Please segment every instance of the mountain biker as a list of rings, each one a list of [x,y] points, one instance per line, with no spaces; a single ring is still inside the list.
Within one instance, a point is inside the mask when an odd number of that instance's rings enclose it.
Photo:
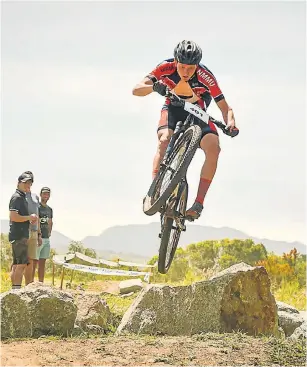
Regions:
[[[139,83],[133,89],[133,95],[138,96],[146,96],[154,91],[165,97],[168,89],[172,91],[182,98],[193,104],[198,104],[203,110],[207,109],[213,98],[222,113],[224,121],[231,132],[235,127],[235,118],[232,108],[228,105],[213,73],[204,65],[200,63],[202,56],[202,49],[193,41],[183,40],[177,44],[174,50],[174,58],[166,59],[159,64]],[[205,197],[215,175],[220,149],[218,132],[214,124],[211,121],[203,130],[200,148],[205,152],[205,161],[201,169],[200,178],[197,195],[192,207],[185,212],[188,219],[193,220],[199,218],[203,209],[203,204]],[[161,111],[161,115],[157,130],[158,144],[157,151],[153,161],[153,167],[152,178],[154,179],[159,169],[160,162],[163,158],[168,144],[178,121],[185,121],[188,114],[185,110],[171,104],[167,97]]]

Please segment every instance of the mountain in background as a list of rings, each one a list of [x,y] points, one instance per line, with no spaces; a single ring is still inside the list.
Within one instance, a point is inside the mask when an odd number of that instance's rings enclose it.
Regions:
[[[51,240],[52,238],[52,245],[51,247],[55,248],[58,253],[66,253],[68,249],[68,245],[72,240],[58,231],[53,230]],[[3,233],[7,234],[9,231],[9,221],[7,220],[1,220],[1,233]]]
[[[120,251],[116,252],[111,249],[104,250],[98,246],[95,250],[99,257],[110,260],[118,257],[119,258],[124,261],[130,261],[140,263],[145,263],[148,261],[148,257],[140,256],[141,255],[131,253],[129,250],[124,252],[124,253]],[[72,239],[53,229],[51,239],[51,247],[55,249],[58,254],[64,254],[68,252],[68,248],[69,244],[72,240]],[[1,233],[7,234],[9,231],[9,220],[1,220]]]
[[[86,246],[98,250],[110,250],[123,253],[130,252],[138,254],[145,257],[150,258],[154,255],[158,254],[158,250],[160,244],[158,235],[160,230],[160,223],[155,222],[148,224],[135,224],[111,227],[102,232],[99,236],[87,236],[81,242]],[[233,239],[251,239],[256,243],[263,243],[268,251],[280,255],[284,252],[288,252],[295,247],[301,254],[306,254],[306,245],[299,242],[289,242],[258,238],[249,235],[241,231],[232,228],[224,227],[219,228],[215,227],[191,224],[187,226],[187,231],[182,233],[179,242],[179,247],[184,247],[189,244],[207,240],[221,240],[226,238]]]
[[[160,244],[158,235],[160,230],[160,223],[155,222],[148,224],[135,224],[111,227],[105,230],[98,236],[87,236],[81,241],[85,247],[94,249],[99,256],[106,259],[110,259],[117,257],[127,261],[144,262],[148,260],[153,256],[158,254]],[[187,231],[182,233],[179,244],[180,247],[184,247],[189,244],[207,240],[220,240],[225,238],[234,239],[251,239],[256,243],[263,243],[268,251],[280,255],[284,252],[288,252],[295,247],[301,254],[306,254],[306,245],[299,242],[290,242],[265,239],[254,237],[236,229],[225,227],[214,227],[191,224],[187,226]],[[56,249],[57,253],[63,254],[67,252],[69,243],[73,240],[57,231],[53,230],[51,240],[51,246]],[[1,220],[1,233],[8,233],[9,227],[9,220]]]

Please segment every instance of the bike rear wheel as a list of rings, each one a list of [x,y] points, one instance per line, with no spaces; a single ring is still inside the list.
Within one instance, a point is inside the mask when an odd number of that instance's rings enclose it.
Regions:
[[[181,218],[177,217],[177,221],[180,221],[180,227],[174,218],[164,215],[161,231],[161,239],[159,252],[158,265],[158,271],[162,274],[166,274],[170,268],[172,262],[176,251],[182,230],[185,221],[184,217],[186,209],[187,203],[188,190],[188,186],[186,184],[181,191],[180,196],[176,198],[176,203],[173,209],[180,214],[181,214]],[[179,186],[178,190],[180,190],[180,183]]]
[[[171,194],[181,179],[185,176],[190,163],[194,156],[199,144],[201,138],[202,132],[201,128],[197,125],[191,125],[177,141],[164,165],[160,167],[160,169],[156,177],[153,181],[143,202],[143,212],[148,215],[153,215],[159,211]]]

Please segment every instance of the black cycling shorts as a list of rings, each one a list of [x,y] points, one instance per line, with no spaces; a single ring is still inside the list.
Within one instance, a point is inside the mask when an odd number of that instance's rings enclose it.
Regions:
[[[161,116],[159,122],[157,131],[166,128],[170,129],[174,131],[176,126],[177,122],[180,121],[184,122],[186,119],[189,113],[181,108],[179,107],[175,107],[170,105],[164,107],[161,112]],[[210,133],[214,134],[218,136],[218,133],[215,125],[210,120],[208,124],[203,128],[203,132],[202,137]]]

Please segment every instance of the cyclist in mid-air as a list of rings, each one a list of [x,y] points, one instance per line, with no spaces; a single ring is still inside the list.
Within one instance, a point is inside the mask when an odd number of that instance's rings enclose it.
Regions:
[[[133,89],[133,95],[140,96],[146,96],[154,91],[163,96],[167,94],[167,89],[174,92],[180,97],[194,104],[198,104],[205,112],[213,98],[221,111],[224,121],[231,132],[235,126],[235,118],[232,108],[228,105],[213,73],[204,65],[200,63],[202,56],[202,50],[195,42],[184,40],[174,48],[174,58],[166,59],[159,64],[138,84]],[[199,218],[203,209],[203,205],[204,199],[215,175],[220,149],[218,132],[214,124],[209,121],[209,125],[203,129],[202,138],[200,144],[200,148],[204,151],[206,158],[201,170],[197,195],[194,204],[186,212],[187,218],[193,220]],[[154,179],[159,169],[159,165],[163,158],[168,144],[178,121],[185,121],[188,114],[185,110],[177,106],[172,105],[168,97],[165,102],[162,108],[161,115],[157,130],[158,142],[158,148],[153,163],[153,169],[152,178]]]

